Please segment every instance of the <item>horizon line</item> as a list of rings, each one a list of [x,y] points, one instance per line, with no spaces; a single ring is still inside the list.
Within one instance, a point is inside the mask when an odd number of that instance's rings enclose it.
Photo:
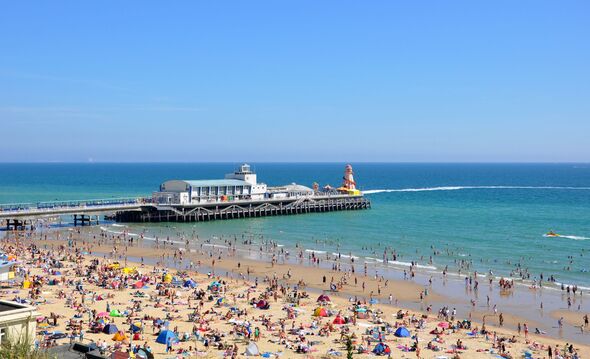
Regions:
[[[0,161],[0,164],[86,164],[90,165],[95,164],[227,164],[244,163],[267,164],[334,164],[347,163],[370,164],[590,164],[590,160],[586,162],[582,161],[230,161],[225,161]]]

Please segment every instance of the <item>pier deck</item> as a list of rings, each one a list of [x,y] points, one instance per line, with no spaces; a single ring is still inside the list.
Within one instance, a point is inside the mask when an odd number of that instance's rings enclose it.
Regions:
[[[160,205],[143,206],[140,211],[119,211],[116,215],[116,221],[121,222],[195,222],[269,216],[308,213],[366,209],[370,208],[371,204],[369,200],[361,196],[337,195],[329,196],[310,196],[293,199],[268,199],[253,201],[238,201],[166,206]]]
[[[0,221],[5,221],[7,228],[20,228],[28,224],[32,224],[35,219],[67,215],[73,216],[75,224],[89,224],[93,222],[98,223],[98,215],[112,215],[118,222],[194,222],[227,219],[282,215],[349,210],[367,209],[371,207],[370,201],[362,196],[340,195],[318,195],[295,198],[247,200],[191,204],[182,205],[178,204],[165,205],[152,203],[150,198],[138,198],[52,202],[32,204],[13,204],[0,206]],[[95,216],[95,221],[90,217]]]

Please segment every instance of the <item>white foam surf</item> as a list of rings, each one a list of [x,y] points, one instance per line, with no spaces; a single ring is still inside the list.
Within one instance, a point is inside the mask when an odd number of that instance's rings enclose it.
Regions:
[[[437,187],[408,188],[394,189],[375,189],[362,191],[363,194],[376,194],[380,193],[403,192],[412,192],[435,191],[451,191],[462,190],[485,189],[525,189],[548,190],[590,190],[590,187],[578,187],[556,186],[441,186]]]

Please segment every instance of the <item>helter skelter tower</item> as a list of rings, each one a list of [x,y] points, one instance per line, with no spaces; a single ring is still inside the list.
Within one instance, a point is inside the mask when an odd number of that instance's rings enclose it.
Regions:
[[[345,168],[345,170],[343,178],[343,182],[342,187],[346,188],[347,190],[352,191],[356,190],[356,182],[354,181],[353,172],[352,166],[348,163]]]

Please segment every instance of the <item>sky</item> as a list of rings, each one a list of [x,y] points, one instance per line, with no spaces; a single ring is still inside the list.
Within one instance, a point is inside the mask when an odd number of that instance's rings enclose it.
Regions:
[[[54,1],[5,1],[0,12],[0,162],[70,161],[75,162],[257,161],[290,162],[334,161],[421,162],[590,162],[590,1],[219,1]]]

